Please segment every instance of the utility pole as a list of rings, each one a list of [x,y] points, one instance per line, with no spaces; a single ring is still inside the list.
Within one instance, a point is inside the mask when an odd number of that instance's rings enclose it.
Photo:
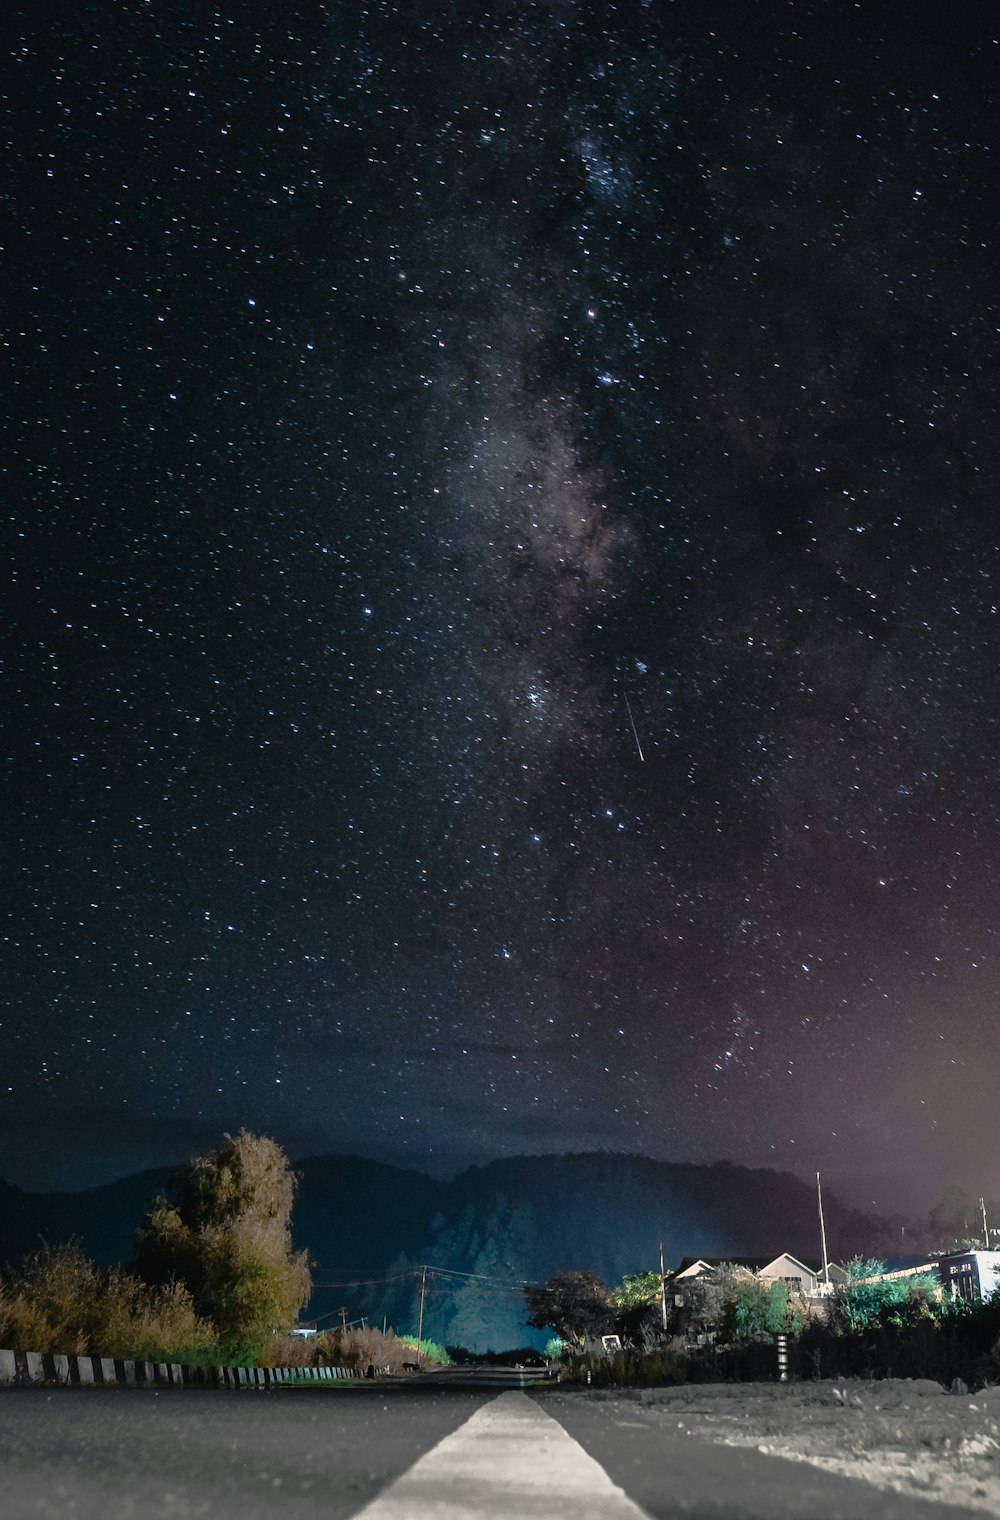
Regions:
[[[824,1282],[829,1284],[829,1268],[826,1237],[821,1188],[820,1174],[817,1170],[816,1176],[818,1209],[820,1230],[822,1248],[823,1278]]]
[[[346,1332],[347,1326],[347,1306],[341,1306],[337,1311],[340,1315],[342,1323],[342,1328],[344,1332]]]
[[[665,1287],[664,1254],[663,1243],[661,1240],[659,1246],[660,1282],[661,1313],[663,1330],[666,1331],[667,1325],[667,1311]]]
[[[419,1365],[421,1358],[421,1348],[424,1311],[424,1304],[426,1288],[427,1265],[423,1264],[419,1292],[419,1307],[417,1344],[417,1360]]]
[[[985,1206],[985,1201],[982,1196],[979,1201],[982,1217],[984,1244],[984,1249],[990,1250],[990,1242],[989,1231]]]

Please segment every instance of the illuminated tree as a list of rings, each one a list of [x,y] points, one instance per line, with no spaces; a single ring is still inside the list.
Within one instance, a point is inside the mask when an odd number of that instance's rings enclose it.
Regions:
[[[660,1302],[661,1294],[661,1274],[657,1271],[652,1270],[626,1275],[618,1286],[611,1290],[611,1299],[618,1308],[625,1310],[632,1310],[651,1306]]]
[[[887,1267],[883,1260],[857,1258],[846,1264],[847,1282],[837,1289],[830,1302],[829,1319],[831,1325],[843,1331],[860,1332],[889,1313],[904,1317],[931,1312],[930,1305],[940,1298],[940,1285],[935,1277],[929,1274],[915,1277],[882,1279]]]

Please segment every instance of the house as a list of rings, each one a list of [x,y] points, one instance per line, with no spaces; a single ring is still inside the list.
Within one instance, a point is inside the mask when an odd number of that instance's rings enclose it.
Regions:
[[[835,1287],[847,1282],[847,1275],[843,1268],[833,1263],[828,1264],[825,1277],[822,1263],[815,1260],[805,1262],[786,1252],[774,1258],[733,1256],[735,1257],[684,1258],[672,1281],[679,1289],[684,1281],[689,1281],[726,1263],[763,1281],[781,1281],[808,1300],[828,1296]]]
[[[938,1271],[943,1288],[954,1298],[961,1298],[967,1301],[989,1301],[994,1294],[1000,1291],[1000,1251],[984,1250],[974,1250],[942,1256],[938,1263]]]
[[[757,1274],[760,1279],[781,1281],[807,1298],[827,1297],[835,1288],[847,1282],[847,1273],[842,1267],[834,1263],[828,1263],[824,1271],[822,1262],[814,1260],[804,1262],[788,1253],[784,1253],[762,1267]]]
[[[762,1257],[728,1256],[714,1256],[702,1258],[687,1257],[683,1258],[671,1281],[675,1283],[695,1278],[707,1272],[711,1272],[724,1265],[736,1268],[748,1275],[755,1275],[769,1259]]]

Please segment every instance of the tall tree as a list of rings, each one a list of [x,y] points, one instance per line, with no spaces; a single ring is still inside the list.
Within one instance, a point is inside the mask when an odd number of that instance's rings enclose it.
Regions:
[[[182,1282],[190,1291],[198,1314],[213,1322],[229,1359],[252,1360],[260,1355],[274,1331],[288,1326],[308,1299],[311,1285],[306,1252],[293,1252],[290,1225],[296,1178],[284,1153],[274,1141],[242,1130],[234,1137],[227,1134],[219,1149],[190,1161],[170,1178],[168,1195],[155,1199],[139,1228],[134,1255],[136,1269],[151,1283]]]
[[[599,1334],[611,1325],[614,1312],[607,1288],[594,1272],[565,1272],[549,1279],[544,1287],[524,1287],[523,1294],[529,1313],[525,1324],[540,1329],[551,1328],[564,1340],[575,1348],[582,1348],[584,1341]]]

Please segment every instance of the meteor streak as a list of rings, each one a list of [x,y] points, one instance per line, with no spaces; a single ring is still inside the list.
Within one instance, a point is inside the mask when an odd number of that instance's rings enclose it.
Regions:
[[[644,756],[635,723],[627,692],[623,688],[623,694],[630,723],[635,740],[640,760],[644,763]]]

